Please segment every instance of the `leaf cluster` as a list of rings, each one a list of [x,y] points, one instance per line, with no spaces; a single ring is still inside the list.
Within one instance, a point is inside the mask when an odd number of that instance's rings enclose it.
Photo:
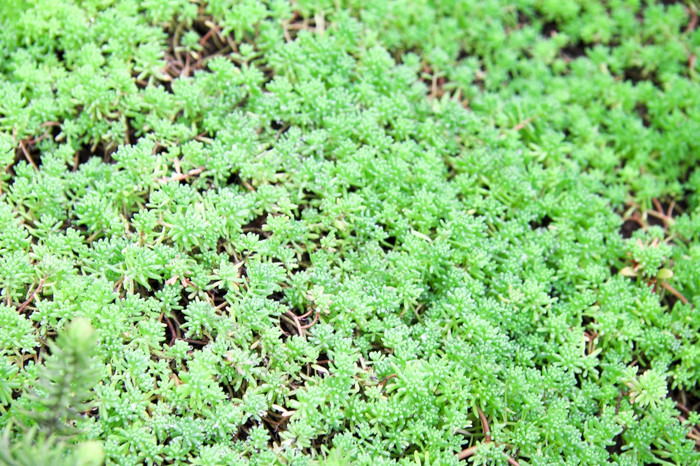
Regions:
[[[464,458],[479,464],[697,464],[700,389],[700,147],[697,7],[692,4],[630,0],[596,1],[501,0],[341,1],[157,0],[63,1],[22,2],[0,18],[0,423],[6,430],[5,443],[17,442],[16,463],[44,447],[58,453],[54,464],[96,458],[99,443],[106,464],[454,464]]]

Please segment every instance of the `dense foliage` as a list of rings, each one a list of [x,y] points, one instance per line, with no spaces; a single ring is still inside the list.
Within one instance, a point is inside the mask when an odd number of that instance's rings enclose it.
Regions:
[[[0,428],[0,461],[12,464],[452,464],[464,459],[479,464],[698,464],[700,437],[700,102],[698,6],[691,2],[548,0],[294,0],[0,0]]]

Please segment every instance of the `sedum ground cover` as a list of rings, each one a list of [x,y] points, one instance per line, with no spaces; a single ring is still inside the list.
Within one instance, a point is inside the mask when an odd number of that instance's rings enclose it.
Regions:
[[[700,84],[698,6],[692,2],[625,0],[385,0],[379,1],[1,0],[0,13],[0,462],[16,465],[56,464],[423,464],[697,464],[700,459]]]

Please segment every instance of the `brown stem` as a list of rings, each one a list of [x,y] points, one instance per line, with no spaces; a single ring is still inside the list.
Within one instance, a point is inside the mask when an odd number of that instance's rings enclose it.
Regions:
[[[383,380],[379,383],[379,386],[383,388],[388,381],[389,380],[397,377],[397,374],[392,374],[388,376]]]
[[[675,200],[672,200],[669,206],[668,211],[666,215],[671,218],[672,216],[675,205]]]
[[[309,324],[300,327],[303,329],[307,329],[314,325],[318,320],[319,316],[319,312],[316,312],[315,316],[312,322]]]
[[[184,68],[181,76],[188,77],[190,73],[190,54],[188,53],[186,53],[185,58],[185,66]]]
[[[313,313],[314,311],[314,309],[312,309],[303,314],[298,316],[301,319],[303,319],[307,317]]]
[[[295,324],[298,331],[299,336],[303,336],[304,332],[303,333],[303,328],[297,316],[289,311],[288,310],[285,314],[285,315],[292,319],[294,324]]]
[[[91,242],[94,240],[102,233],[101,230],[99,230],[95,232],[87,238],[86,237],[86,242],[90,243]]]
[[[653,210],[649,210],[645,212],[647,214],[664,221],[667,225],[671,222],[673,221],[673,219],[669,217],[662,212],[658,212]]]
[[[533,117],[529,117],[515,125],[512,129],[514,131],[518,131],[524,128],[528,124],[533,121],[534,118]]]
[[[482,410],[478,407],[477,408],[478,414],[481,422],[484,435],[486,442],[491,442],[492,440],[490,436],[490,430],[488,422]]]
[[[215,31],[216,33],[218,28],[218,27],[214,28],[210,28],[207,32],[200,40],[200,42],[199,42],[201,46],[204,46],[205,44]]]
[[[189,343],[202,346],[206,346],[209,342],[208,341],[200,340],[186,338],[183,340]]]
[[[287,43],[292,42],[292,39],[289,33],[288,25],[289,27],[289,25],[287,21],[286,21],[282,23],[283,33],[285,40]]]
[[[38,167],[30,155],[27,149],[24,144],[23,140],[19,140],[19,144],[24,156],[29,163],[33,166],[35,170],[38,170]]]
[[[17,312],[20,313],[34,300],[37,294],[43,286],[46,278],[45,277],[40,280],[40,281],[37,287],[32,293],[28,299],[21,305]]]
[[[698,23],[698,16],[694,8],[688,8],[688,11],[690,15],[690,19],[684,33],[687,34],[691,33],[694,30]]]
[[[589,354],[590,355],[593,351],[594,342],[598,335],[597,333],[592,334],[588,334],[588,332],[585,332],[585,334],[589,339],[587,347],[587,354]]]
[[[180,38],[180,36],[182,28],[182,24],[181,24],[176,27],[176,28],[174,32],[172,43],[173,52],[175,56],[180,63],[182,63],[182,58],[180,53],[178,50],[178,46]]]
[[[49,130],[46,130],[42,135],[36,138],[29,138],[23,141],[25,144],[29,145],[33,145],[45,139],[49,136]]]
[[[636,213],[633,214],[625,218],[623,218],[623,221],[633,221],[643,228],[646,228],[646,224],[642,221]]]
[[[192,176],[195,176],[200,174],[204,171],[204,167],[198,167],[200,168],[193,169],[188,172],[184,174],[176,174],[170,177],[166,177],[157,179],[158,182],[181,181],[187,179]]]
[[[676,405],[676,407],[687,415],[691,414],[690,413],[690,410],[683,404],[679,402]]]
[[[167,325],[171,332],[171,339],[169,343],[169,347],[173,345],[177,337],[177,333],[169,317],[164,314],[160,314],[165,320]]]
[[[694,54],[693,54],[688,58],[689,66],[689,72],[691,72],[692,73],[695,67],[696,59],[697,61],[697,56]]]
[[[458,455],[458,460],[466,459],[467,458],[475,454],[478,448],[478,444],[468,448],[461,451]]]
[[[477,406],[478,414],[482,425],[482,429],[484,433],[484,443],[481,444],[491,443],[492,441],[490,434],[490,430],[488,422],[482,410]],[[461,451],[457,456],[459,461],[460,460],[467,458],[473,455],[477,452],[479,445],[475,445]],[[516,460],[504,453],[503,455],[508,463],[513,466],[520,466]]]
[[[671,285],[664,281],[660,281],[659,284],[665,289],[675,296],[677,298],[683,302],[683,304],[688,304],[688,299],[673,287]]]

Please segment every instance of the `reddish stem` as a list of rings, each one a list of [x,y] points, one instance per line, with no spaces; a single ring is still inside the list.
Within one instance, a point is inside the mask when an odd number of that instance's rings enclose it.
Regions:
[[[675,296],[677,298],[682,301],[683,304],[688,304],[688,299],[673,287],[671,285],[664,281],[660,281],[659,284],[665,289]]]
[[[316,312],[315,316],[312,322],[311,323],[304,326],[301,326],[302,329],[307,329],[314,325],[318,320],[319,316],[319,312]]]
[[[45,282],[45,278],[42,278],[39,283],[37,287],[30,296],[20,307],[17,312],[20,313],[34,300],[37,294],[43,286]]]
[[[35,170],[38,170],[38,167],[31,157],[22,140],[20,140],[19,143],[21,149],[27,161],[33,166]]]

